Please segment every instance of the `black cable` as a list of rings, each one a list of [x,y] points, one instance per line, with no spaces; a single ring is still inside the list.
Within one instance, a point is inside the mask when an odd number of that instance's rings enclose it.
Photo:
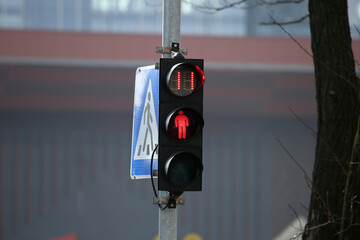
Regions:
[[[152,187],[156,198],[158,198],[159,201],[160,203],[161,201],[160,197],[159,199],[158,197],[157,190],[156,192],[153,176],[153,158],[156,151],[158,147],[158,146],[157,144],[153,151],[151,158],[150,171]],[[158,204],[158,205],[161,210],[165,210],[168,206],[169,202],[169,198],[167,202],[167,204],[163,207],[159,202]]]
[[[156,151],[158,147],[158,145],[156,145],[154,150],[153,151],[151,158],[150,170],[151,180],[152,185],[155,196],[156,197],[158,197],[155,187],[153,177],[153,158]]]

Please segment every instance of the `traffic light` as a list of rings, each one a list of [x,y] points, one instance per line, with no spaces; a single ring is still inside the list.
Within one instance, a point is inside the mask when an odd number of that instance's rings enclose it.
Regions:
[[[158,163],[158,189],[164,191],[168,191],[174,196],[179,196],[185,191],[201,191],[202,187],[202,130],[204,123],[203,116],[203,86],[205,78],[203,72],[203,59],[165,59],[160,59],[159,86],[159,140]]]

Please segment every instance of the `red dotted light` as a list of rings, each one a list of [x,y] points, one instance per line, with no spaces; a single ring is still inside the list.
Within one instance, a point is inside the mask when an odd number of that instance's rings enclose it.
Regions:
[[[178,71],[177,76],[177,90],[180,90],[181,88],[181,75],[180,71]]]
[[[194,72],[191,72],[191,80],[190,89],[193,90],[194,90]]]
[[[182,63],[173,66],[169,71],[167,77],[167,82],[168,88],[172,94],[181,97],[185,97],[200,90],[204,82],[204,75],[202,71],[199,66],[192,64]]]

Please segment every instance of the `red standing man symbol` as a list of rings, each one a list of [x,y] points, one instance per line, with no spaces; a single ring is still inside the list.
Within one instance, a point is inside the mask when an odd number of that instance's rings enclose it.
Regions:
[[[175,127],[179,128],[178,129],[178,139],[186,139],[186,127],[189,126],[189,121],[187,116],[183,115],[185,113],[181,110],[177,113],[179,113],[179,115],[175,117]]]

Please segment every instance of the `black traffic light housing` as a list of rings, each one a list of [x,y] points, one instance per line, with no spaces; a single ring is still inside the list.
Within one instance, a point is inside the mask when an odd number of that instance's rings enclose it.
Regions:
[[[203,65],[203,59],[168,59],[160,58],[159,85],[159,141],[158,164],[158,189],[162,191],[168,191],[174,196],[179,196],[185,191],[202,191],[202,129],[204,124],[203,115],[203,86],[204,82]]]

